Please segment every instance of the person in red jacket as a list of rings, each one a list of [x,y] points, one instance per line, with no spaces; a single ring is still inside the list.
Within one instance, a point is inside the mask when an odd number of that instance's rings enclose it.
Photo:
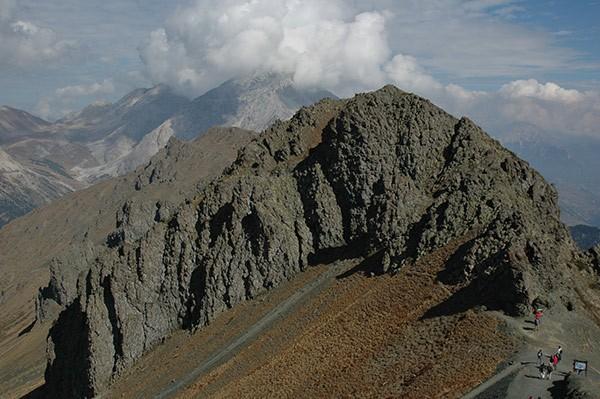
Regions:
[[[541,319],[543,315],[543,313],[542,309],[535,309],[534,312],[534,323],[536,330],[538,329],[540,324],[541,324]]]

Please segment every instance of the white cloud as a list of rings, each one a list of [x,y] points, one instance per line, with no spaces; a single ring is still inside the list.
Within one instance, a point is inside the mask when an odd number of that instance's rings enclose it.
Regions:
[[[52,113],[50,101],[46,98],[41,98],[38,102],[35,108],[35,113],[39,116],[44,119],[49,119],[52,115],[51,116]]]
[[[14,18],[15,2],[10,0],[0,0],[0,66],[10,66],[25,67],[33,65],[56,61],[67,56],[70,52],[76,48],[76,43],[70,40],[61,40],[53,30],[48,28],[40,27],[29,21]]]
[[[383,83],[388,79],[383,66],[390,61],[390,51],[385,32],[386,12],[355,12],[340,1],[321,2],[312,0],[268,0],[247,2],[210,0],[197,2],[189,8],[181,9],[170,18],[165,27],[152,32],[148,41],[141,49],[141,55],[150,75],[155,81],[168,83],[189,93],[198,94],[214,86],[216,82],[258,70],[271,70],[292,75],[298,85],[355,89],[371,88]]]
[[[55,91],[57,97],[62,98],[66,98],[75,97],[96,95],[101,94],[112,94],[115,90],[114,84],[111,79],[106,79],[101,82],[96,82],[91,84],[85,85],[76,85],[68,86],[60,88]]]
[[[430,93],[441,90],[443,89],[442,85],[430,75],[425,72],[423,68],[419,65],[414,57],[401,55],[397,55],[384,67],[387,73],[392,82],[396,83],[399,87],[415,91],[421,93]]]
[[[86,84],[72,85],[56,89],[52,95],[46,96],[42,96],[38,101],[35,107],[34,112],[43,118],[49,120],[54,120],[63,117],[74,110],[91,103],[105,103],[107,98],[116,92],[115,84],[113,79],[104,79],[103,81]]]
[[[195,0],[187,6],[178,9],[161,28],[154,31],[140,48],[140,54],[150,78],[157,82],[167,83],[189,95],[198,95],[222,81],[232,77],[263,69],[292,74],[297,84],[322,86],[342,95],[371,89],[389,82],[426,95],[432,92],[446,92],[467,98],[452,85],[447,91],[431,74],[443,74],[448,79],[466,77],[531,75],[532,71],[560,68],[573,60],[574,52],[554,46],[554,34],[530,30],[507,19],[523,10],[519,0],[451,0],[426,2],[414,0],[397,1],[387,0],[322,1],[310,0]]]
[[[581,91],[565,88],[553,82],[541,83],[533,79],[511,81],[495,91],[483,92],[475,92],[451,85],[445,87],[446,92],[452,92],[451,95],[433,97],[439,104],[457,115],[467,115],[481,124],[491,132],[500,135],[509,133],[515,124],[536,126],[539,130],[565,135],[586,135],[600,137],[600,93],[596,91]]]
[[[600,138],[600,94],[596,92],[577,92],[577,96],[569,95],[562,97],[553,94],[540,97],[529,96],[517,97],[507,97],[501,93],[498,100],[500,113],[499,118],[503,118],[508,122],[519,122],[531,124],[545,130],[557,132],[568,135],[592,135]],[[576,100],[572,100],[575,96]]]
[[[563,88],[556,84],[551,82],[543,84],[534,79],[527,80],[517,80],[504,85],[500,89],[501,94],[511,98],[518,98],[527,97],[542,100],[559,102],[564,103],[572,103],[580,101],[584,99],[584,94],[576,90]]]

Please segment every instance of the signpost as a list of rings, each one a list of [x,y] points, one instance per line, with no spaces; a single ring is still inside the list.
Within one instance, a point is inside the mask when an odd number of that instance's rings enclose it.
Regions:
[[[584,373],[587,378],[588,362],[589,361],[575,360],[573,362],[573,370],[579,375],[583,373]]]

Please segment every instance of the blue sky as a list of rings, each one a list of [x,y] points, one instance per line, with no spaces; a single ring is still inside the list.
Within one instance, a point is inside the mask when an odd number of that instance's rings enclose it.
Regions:
[[[544,72],[539,78],[553,81],[576,88],[585,89],[592,87],[599,88],[600,81],[600,1],[592,1],[580,0],[570,1],[564,0],[562,1],[533,1],[523,4],[526,12],[515,15],[517,22],[524,24],[532,29],[540,29],[554,35],[556,42],[563,47],[575,50],[578,54],[577,58],[585,67]]]
[[[583,94],[600,88],[600,1],[440,0],[386,0],[366,1],[362,0],[319,2],[313,0],[257,1],[250,6],[239,0],[160,1],[156,0],[107,0],[100,2],[69,0],[0,0],[0,104],[11,105],[52,119],[96,101],[113,101],[136,87],[166,82],[188,96],[194,96],[230,77],[248,72],[253,68],[272,69],[293,74],[300,84],[324,86],[341,95],[372,88],[388,81],[433,98],[459,112],[476,112],[476,104],[460,102],[456,98],[483,98],[480,92],[495,93],[511,82],[535,79],[536,88],[523,84],[511,92],[504,90],[503,98],[534,97],[547,102],[552,88],[544,85],[551,82],[565,90],[574,89],[582,93],[576,103],[595,101],[596,97]],[[332,34],[323,34],[322,29],[332,29],[340,35],[321,50],[314,43],[327,42]],[[215,23],[225,15],[232,17],[230,25]],[[282,43],[291,43],[292,54],[281,51]],[[568,90],[560,101],[571,101]],[[588,104],[586,113],[595,112],[595,107]]]

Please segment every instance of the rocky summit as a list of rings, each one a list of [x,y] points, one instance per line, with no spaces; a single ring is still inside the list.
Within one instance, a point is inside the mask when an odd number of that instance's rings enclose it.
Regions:
[[[290,121],[277,123],[247,145],[224,174],[165,216],[153,209],[155,223],[141,235],[127,230],[135,226],[134,215],[123,215],[118,229],[104,247],[80,248],[54,268],[50,284],[45,290],[47,300],[54,298],[65,307],[50,332],[46,376],[46,394],[55,397],[95,397],[101,395],[120,374],[175,330],[203,328],[224,311],[285,282],[314,264],[321,264],[344,258],[373,258],[373,273],[391,273],[452,242],[461,242],[438,277],[441,281],[462,287],[443,305],[466,308],[480,305],[514,314],[524,314],[536,300],[548,306],[573,306],[575,300],[568,288],[571,261],[580,256],[560,219],[555,189],[527,164],[490,137],[467,118],[457,119],[424,99],[388,85],[376,92],[358,95],[349,100],[325,100],[299,111]],[[77,270],[73,278],[63,278],[65,267]]]

